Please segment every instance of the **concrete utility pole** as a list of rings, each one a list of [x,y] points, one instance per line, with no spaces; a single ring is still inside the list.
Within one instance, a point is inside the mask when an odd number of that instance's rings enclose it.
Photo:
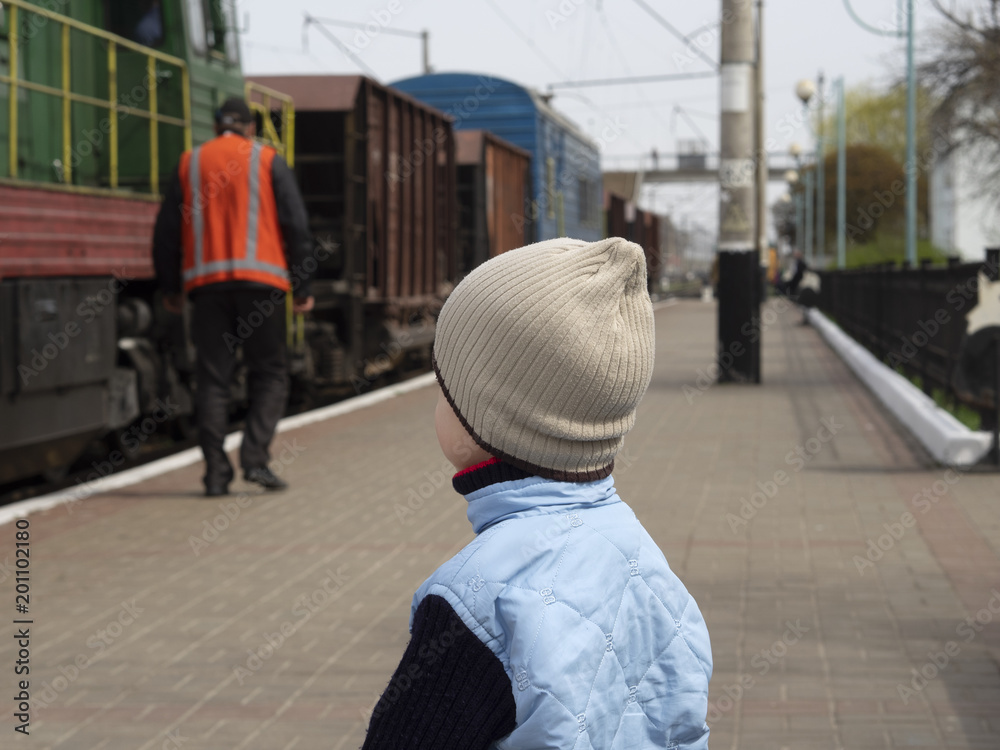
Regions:
[[[769,249],[767,234],[767,206],[768,162],[765,144],[765,107],[764,50],[764,0],[757,0],[757,9],[756,60],[755,73],[755,99],[756,103],[755,122],[755,151],[757,171],[756,198],[757,216],[756,220],[757,234],[757,250],[766,261]]]
[[[817,130],[816,147],[816,248],[820,263],[825,263],[825,203],[826,199],[825,160],[825,83],[823,71],[820,71],[818,77],[819,115]]]
[[[762,290],[760,260],[754,223],[757,165],[754,156],[754,115],[757,105],[754,89],[755,46],[754,41],[753,4],[744,0],[722,0],[721,47],[721,107],[720,218],[718,254],[718,333],[719,381],[760,383],[760,354],[759,313]]]

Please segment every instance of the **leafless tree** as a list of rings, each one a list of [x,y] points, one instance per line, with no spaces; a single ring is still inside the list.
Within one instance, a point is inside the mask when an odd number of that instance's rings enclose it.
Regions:
[[[948,130],[953,147],[968,149],[972,155],[983,193],[990,197],[995,207],[1000,207],[1000,0],[978,0],[962,3],[963,8],[956,7],[955,0],[930,0],[942,17],[941,24],[932,32],[925,58],[920,67],[921,84],[929,88],[940,103],[935,115],[935,128]]]

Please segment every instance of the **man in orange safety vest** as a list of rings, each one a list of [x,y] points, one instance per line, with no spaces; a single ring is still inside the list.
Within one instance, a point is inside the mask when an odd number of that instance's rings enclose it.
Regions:
[[[216,138],[184,154],[167,190],[156,223],[153,246],[154,263],[167,312],[181,314],[186,294],[193,303],[192,336],[197,350],[196,401],[200,443],[206,463],[205,492],[210,497],[226,495],[235,473],[223,447],[228,423],[230,385],[240,345],[248,371],[247,386],[249,403],[240,455],[244,478],[269,490],[283,490],[288,484],[269,468],[269,446],[286,405],[289,384],[286,338],[286,294],[292,294],[294,313],[310,311],[315,303],[309,292],[308,260],[312,247],[305,207],[289,166],[274,149],[253,140],[253,117],[244,99],[228,99],[216,113]]]

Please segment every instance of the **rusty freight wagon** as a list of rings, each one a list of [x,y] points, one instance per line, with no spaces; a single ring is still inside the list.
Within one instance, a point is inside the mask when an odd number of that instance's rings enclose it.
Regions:
[[[527,152],[485,130],[465,130],[455,132],[459,221],[458,233],[460,276],[464,275],[485,261],[502,253],[528,244],[523,207],[530,194],[530,178],[531,156]]]
[[[644,249],[646,257],[648,288],[652,292],[658,289],[663,265],[662,260],[661,235],[662,228],[661,221],[668,221],[659,215],[629,206],[627,200],[613,193],[605,192],[605,219],[607,236],[619,236],[636,243]]]
[[[429,364],[434,317],[457,276],[455,182],[455,146],[450,117],[401,93],[362,76],[255,76],[251,81],[289,93],[296,101],[296,175],[310,215],[311,229],[321,246],[319,267],[313,287],[318,305],[303,334],[309,351],[299,376],[314,389],[351,385],[361,390],[389,370]]]

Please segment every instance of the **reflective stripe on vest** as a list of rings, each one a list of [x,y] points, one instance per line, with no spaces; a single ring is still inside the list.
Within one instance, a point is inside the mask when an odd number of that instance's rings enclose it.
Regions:
[[[201,182],[199,158],[201,146],[192,150],[189,168],[189,184],[191,195],[191,209],[194,239],[194,266],[184,271],[183,276],[185,282],[214,273],[238,270],[251,270],[264,272],[288,279],[288,272],[286,267],[257,260],[257,255],[260,203],[260,160],[262,145],[257,142],[253,142],[250,158],[249,178],[249,198],[246,253],[244,258],[204,262],[204,214],[201,193]]]

